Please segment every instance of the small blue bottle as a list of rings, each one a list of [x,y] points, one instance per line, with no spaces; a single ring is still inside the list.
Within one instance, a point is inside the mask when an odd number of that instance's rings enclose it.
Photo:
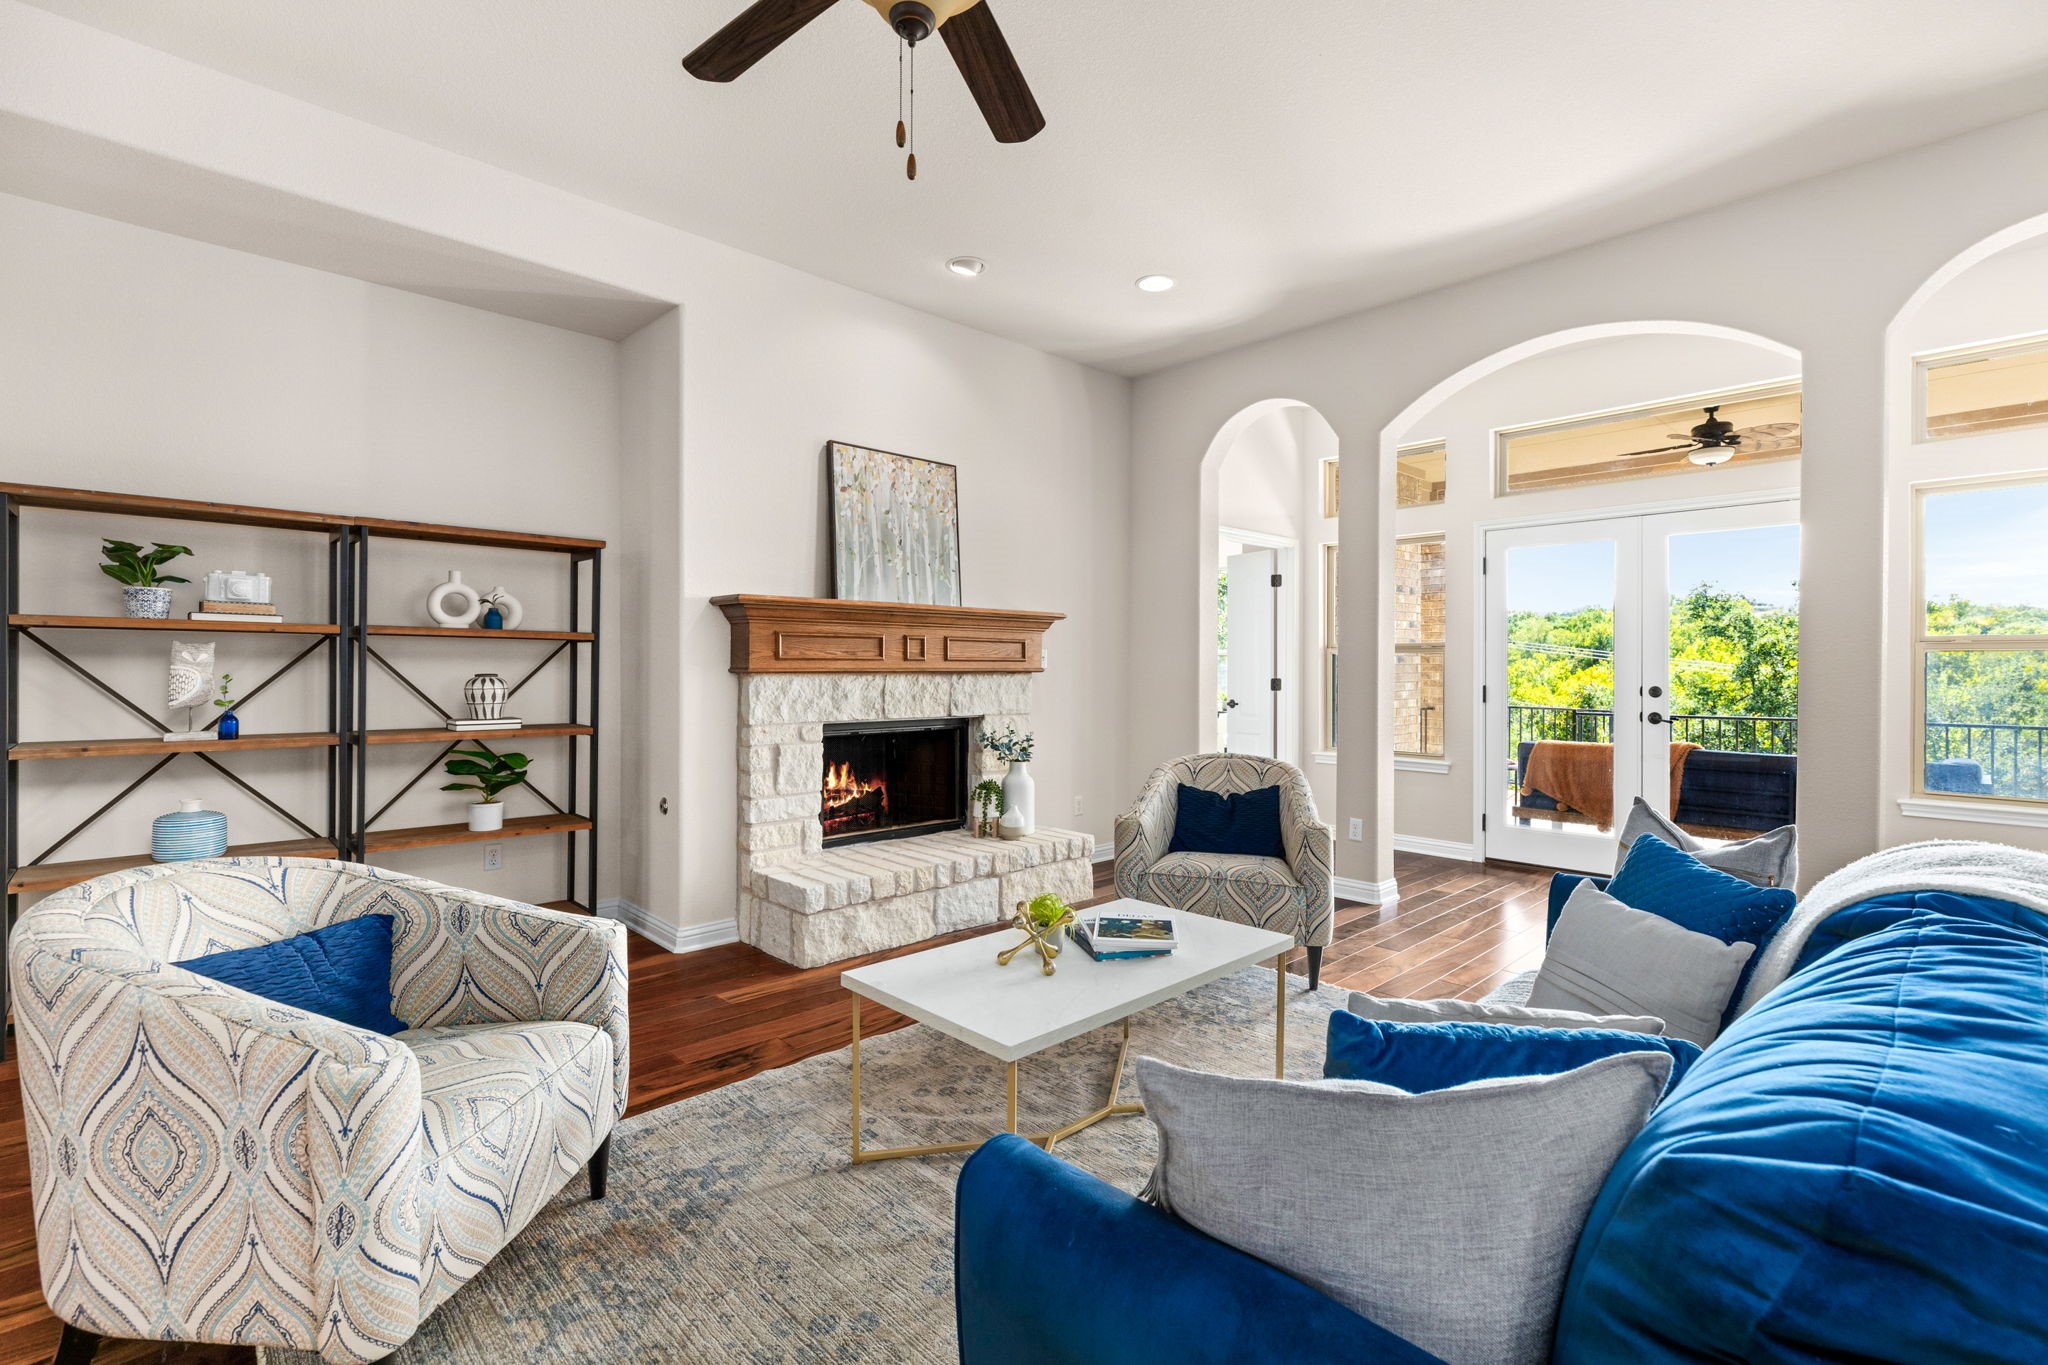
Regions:
[[[223,713],[217,725],[217,735],[220,740],[232,740],[238,738],[240,729],[238,716],[232,709]]]
[[[502,630],[504,626],[504,617],[498,606],[494,604],[488,607],[483,616],[481,623],[482,628],[488,630]]]

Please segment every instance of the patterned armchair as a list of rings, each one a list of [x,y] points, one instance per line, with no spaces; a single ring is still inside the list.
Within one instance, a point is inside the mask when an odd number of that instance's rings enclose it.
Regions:
[[[405,1342],[430,1312],[471,1277],[587,1162],[594,1196],[602,1197],[610,1131],[625,1106],[628,1062],[624,930],[613,922],[566,915],[345,862],[251,857],[162,865],[101,877],[50,896],[23,915],[12,944],[11,967],[36,1231],[45,1299],[67,1326],[60,1359],[89,1359],[99,1336],[291,1346],[337,1361],[375,1361]],[[171,965],[213,951],[254,946],[372,912],[393,917],[392,1009],[408,1030],[388,1038],[264,999]]]
[[[1333,937],[1332,829],[1320,822],[1305,775],[1291,764],[1251,755],[1209,753],[1178,758],[1154,770],[1132,808],[1116,818],[1114,880],[1121,896],[1291,934],[1307,949],[1310,989],[1318,984],[1323,948]],[[1168,851],[1178,812],[1178,787],[1183,784],[1227,795],[1278,784],[1281,789],[1281,824],[1285,858]]]

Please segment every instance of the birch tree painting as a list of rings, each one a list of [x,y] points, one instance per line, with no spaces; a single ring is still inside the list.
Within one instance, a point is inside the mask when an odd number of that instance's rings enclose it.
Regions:
[[[955,466],[834,442],[828,446],[828,476],[833,494],[834,595],[841,599],[948,605],[960,605],[957,473]]]

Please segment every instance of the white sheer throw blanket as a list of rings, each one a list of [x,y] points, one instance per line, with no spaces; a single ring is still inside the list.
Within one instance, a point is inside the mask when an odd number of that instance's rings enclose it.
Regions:
[[[1761,957],[1740,1006],[1745,1013],[1788,976],[1817,926],[1832,914],[1876,897],[1905,892],[1929,890],[2008,901],[2048,915],[2048,854],[1984,841],[1931,841],[1889,848],[1854,862],[1818,882],[1802,900]]]

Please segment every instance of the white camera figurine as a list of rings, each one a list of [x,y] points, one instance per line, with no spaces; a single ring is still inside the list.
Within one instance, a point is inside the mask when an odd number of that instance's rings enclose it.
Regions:
[[[268,575],[231,569],[211,571],[207,576],[205,598],[209,601],[243,604],[269,604],[271,600],[271,580]]]

